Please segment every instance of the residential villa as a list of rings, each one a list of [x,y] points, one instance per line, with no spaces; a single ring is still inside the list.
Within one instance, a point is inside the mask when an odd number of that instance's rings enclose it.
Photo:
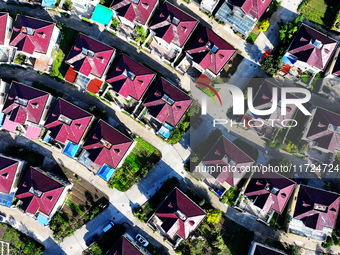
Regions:
[[[188,46],[188,50],[186,50],[186,56],[176,68],[179,71],[184,74],[186,73],[195,82],[199,77],[202,78],[202,76],[207,77],[211,80],[215,79],[220,73],[224,67],[235,53],[236,52],[235,48],[228,43],[223,39],[211,30],[209,28],[205,27],[197,38]]]
[[[268,246],[257,242],[253,241],[251,245],[250,250],[249,249],[248,255],[286,255],[285,253],[279,250]]]
[[[191,104],[192,100],[187,94],[169,82],[162,78],[156,83],[153,89],[149,93],[143,103],[145,107],[148,114],[145,115],[144,118],[148,125],[165,137],[168,138],[172,129],[178,124],[188,109]]]
[[[100,2],[100,0],[70,0],[72,3],[71,12],[76,15],[80,15],[85,18],[90,18],[95,8]]]
[[[217,142],[213,145],[207,144],[211,148],[208,154],[204,157],[202,161],[197,168],[199,171],[195,170],[194,175],[205,183],[210,187],[214,189],[218,196],[222,196],[224,192],[231,187],[235,187],[245,175],[247,171],[241,171],[248,167],[250,167],[255,163],[253,159],[225,137],[221,136]],[[212,170],[214,167],[214,171]]]
[[[64,78],[66,81],[71,83],[77,86],[82,90],[86,90],[92,93],[97,94],[101,88],[106,78],[106,74],[115,56],[115,49],[102,43],[83,34],[80,32],[74,46],[66,59],[66,63],[70,65],[70,66]]]
[[[217,0],[202,0],[200,4],[200,10],[202,10],[204,12],[210,14],[208,15],[212,15],[215,9],[219,3],[221,1]]]
[[[322,85],[320,88],[319,93],[325,94],[328,96],[334,97],[338,99],[340,99],[340,58],[339,60],[340,47],[338,47],[336,51],[333,59],[329,65],[325,72],[325,77],[322,81]]]
[[[107,181],[109,180],[116,169],[121,166],[124,161],[126,157],[133,148],[133,140],[120,132],[102,120],[100,120],[97,124],[94,129],[86,140],[83,146],[83,149],[77,161],[86,166],[90,170],[95,173],[102,178]]]
[[[253,172],[251,176],[247,181],[244,187],[244,196],[241,200],[239,207],[253,215],[257,218],[263,221],[268,224],[274,213],[282,214],[283,211],[290,198],[295,186],[295,182],[277,173],[273,172]]]
[[[18,189],[15,196],[19,200],[17,203],[17,207],[24,211],[27,214],[31,216],[44,226],[47,225],[57,210],[61,208],[63,204],[67,194],[73,185],[70,182],[50,173],[45,172],[38,168],[30,167],[27,173],[23,179],[21,184]]]
[[[153,53],[154,53],[160,57],[162,61],[172,64],[177,60],[185,45],[195,29],[198,23],[198,21],[189,15],[168,2],[165,2],[157,12],[154,17],[150,25],[150,29],[151,35],[153,39],[149,46]]]
[[[148,222],[157,227],[160,232],[162,236],[164,236],[176,247],[181,240],[186,240],[200,224],[206,216],[206,212],[202,209],[180,190],[176,186],[167,197],[163,201],[156,210],[154,214]]]
[[[10,13],[4,12],[0,12],[0,63],[10,63],[13,61],[15,53],[15,49],[9,45],[10,40],[12,32],[13,20],[9,14]]]
[[[290,232],[320,241],[325,241],[327,237],[331,234],[335,225],[338,214],[340,201],[340,195],[335,193],[311,187],[303,185],[298,185],[295,191],[289,212],[290,220],[288,228]]]
[[[24,162],[19,160],[14,159],[4,156],[0,154],[0,205],[7,206],[5,207],[10,207],[12,204],[17,188],[20,175],[24,165]]]
[[[140,252],[140,249],[137,249],[134,244],[130,241],[124,236],[123,236],[118,239],[118,240],[110,249],[106,254],[107,255],[144,255],[144,253]]]
[[[337,41],[318,31],[312,28],[305,24],[301,24],[301,25],[285,54],[283,57],[283,61],[284,65],[282,70],[283,74],[289,74],[293,78],[299,78],[303,74],[311,74],[313,78],[317,73],[327,70],[326,68],[336,50],[338,43]],[[300,83],[305,86],[309,86],[311,84]],[[313,80],[311,78],[310,82]]]
[[[294,119],[297,111],[297,106],[294,104],[287,104],[286,109],[286,114],[284,115],[281,114],[282,109],[281,100],[281,88],[270,81],[266,79],[253,97],[253,105],[255,109],[260,110],[266,110],[270,109],[274,106],[272,101],[275,101],[276,108],[274,112],[270,114],[264,115],[257,115],[252,113],[248,108],[241,122],[246,124],[244,126],[251,130],[255,131],[258,135],[263,136],[268,139],[270,139],[273,130],[272,126],[276,128],[282,128],[290,123],[284,121],[290,119]],[[298,98],[297,97],[287,92],[286,97],[290,99]],[[266,124],[265,126],[261,127],[256,127],[262,122]],[[273,95],[273,90],[277,90],[277,97]]]
[[[61,32],[54,23],[18,14],[16,17],[10,42],[10,46],[15,47],[16,51],[14,62],[21,65],[32,68],[38,71],[49,73],[53,62],[52,51],[58,47],[58,42]]]
[[[247,37],[263,14],[265,13],[268,7],[272,0],[226,0],[221,6],[215,14],[215,18],[230,26],[234,31],[239,33],[246,37]]]
[[[16,82],[12,82],[9,92],[6,97],[4,105],[2,110],[4,121],[2,129],[12,132],[24,134],[27,138],[38,140],[40,134],[44,124],[49,109],[53,99],[53,97],[48,93],[26,85]]]
[[[114,15],[117,19],[121,25],[124,33],[125,30],[126,35],[133,33],[133,29],[137,26],[141,26],[145,29],[147,29],[147,24],[148,24],[156,9],[158,8],[159,2],[158,0],[113,0],[110,8],[114,11]]]
[[[122,96],[129,101],[132,97],[135,100],[140,101],[143,97],[149,87],[152,83],[156,77],[156,74],[147,68],[123,54],[118,61],[113,67],[111,71],[108,75],[106,81],[110,86],[108,89],[109,92],[117,93]]]
[[[332,163],[336,155],[340,150],[340,115],[336,113],[330,111],[319,107],[316,107],[312,112],[307,125],[306,130],[303,134],[302,139],[306,140],[309,144],[310,149],[317,150],[320,154],[322,153],[327,154],[327,158],[324,163]]]
[[[42,141],[48,143],[61,150],[65,154],[72,158],[76,156],[80,146],[83,142],[85,136],[94,119],[93,115],[78,107],[64,100],[65,99],[58,98],[44,126],[44,130],[42,134]]]

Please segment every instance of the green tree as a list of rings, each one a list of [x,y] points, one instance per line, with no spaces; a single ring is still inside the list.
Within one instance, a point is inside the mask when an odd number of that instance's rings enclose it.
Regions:
[[[217,224],[219,222],[222,215],[222,211],[216,208],[214,209],[208,209],[207,212],[207,222],[211,224]]]
[[[300,141],[302,142],[298,143],[298,151],[299,153],[303,153],[307,151],[309,147],[308,148],[308,143],[305,141]]]
[[[282,59],[281,57],[277,58],[272,55],[265,57],[261,64],[261,69],[265,71],[268,75],[272,76],[276,74],[280,68],[282,64]]]
[[[284,158],[279,161],[279,165],[290,167],[292,164],[290,161],[290,160]]]
[[[268,20],[261,20],[263,21],[259,21],[258,26],[258,28],[260,32],[264,32],[267,31],[268,28],[270,24]]]

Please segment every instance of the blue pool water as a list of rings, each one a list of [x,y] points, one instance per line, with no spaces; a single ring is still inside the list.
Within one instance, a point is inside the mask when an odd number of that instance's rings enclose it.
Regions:
[[[80,146],[71,142],[68,142],[63,152],[66,155],[72,158],[74,158],[75,155],[78,150],[79,147]]]

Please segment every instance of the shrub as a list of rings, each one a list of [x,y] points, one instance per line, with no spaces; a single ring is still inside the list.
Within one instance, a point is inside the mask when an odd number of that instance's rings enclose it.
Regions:
[[[119,24],[117,19],[116,18],[112,18],[111,28],[112,27],[114,29],[116,29],[118,25]]]
[[[258,28],[260,32],[263,32],[267,31],[268,28],[270,24],[268,20],[262,20],[264,21],[260,21],[258,24]]]
[[[18,54],[20,55],[17,55],[14,61],[15,63],[21,65],[25,62],[26,58],[26,56],[22,54]]]
[[[72,1],[66,0],[63,5],[63,9],[68,10],[66,11],[70,11],[72,7],[73,3],[71,2]]]
[[[334,241],[332,237],[328,236],[327,237],[326,242],[322,243],[322,247],[326,249],[330,248],[333,244],[334,246]]]

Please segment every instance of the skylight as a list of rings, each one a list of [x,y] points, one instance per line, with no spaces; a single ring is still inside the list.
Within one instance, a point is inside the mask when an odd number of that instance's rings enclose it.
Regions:
[[[175,215],[183,221],[184,221],[188,218],[179,210],[177,210],[175,214]]]
[[[38,197],[41,197],[42,193],[41,191],[37,190],[32,187],[31,187],[29,191],[30,193]]]
[[[86,55],[92,58],[94,57],[94,52],[85,48],[82,48],[82,54]]]
[[[165,94],[164,94],[162,98],[162,100],[166,102],[167,103],[172,106],[174,104],[174,100],[170,98],[170,97]]]
[[[326,212],[328,207],[320,204],[315,203],[314,205],[314,209],[319,211]]]
[[[128,71],[125,69],[123,73],[124,76],[133,81],[136,77],[136,75],[130,71]]]
[[[140,0],[131,0],[133,3],[138,4]]]
[[[63,123],[69,125],[71,124],[72,120],[69,118],[61,114],[60,116],[59,114],[58,120]]]
[[[30,35],[34,35],[34,29],[33,29],[29,27],[23,27],[22,30],[22,32],[27,34]]]
[[[102,145],[108,149],[110,149],[112,145],[112,144],[107,141],[103,139],[101,139],[100,142]]]
[[[219,48],[215,45],[213,45],[212,49],[211,49],[213,53],[216,53],[217,52]]]
[[[322,42],[316,39],[311,43],[314,45],[314,46],[320,49],[322,46]]]
[[[180,20],[178,18],[174,17],[173,16],[172,23],[177,26],[180,22]]]
[[[20,98],[17,96],[16,96],[14,101],[17,105],[18,104],[22,106],[25,106],[26,107],[28,103],[28,100],[21,98]]]

